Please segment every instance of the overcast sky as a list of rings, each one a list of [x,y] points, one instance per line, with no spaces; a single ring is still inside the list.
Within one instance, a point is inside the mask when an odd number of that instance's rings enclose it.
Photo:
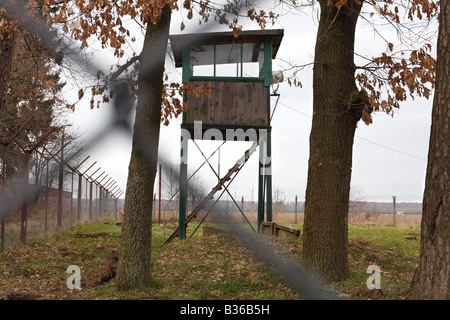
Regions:
[[[392,195],[397,196],[397,202],[421,202],[423,194],[431,119],[432,98],[428,100],[417,97],[414,101],[410,99],[401,103],[400,109],[395,111],[394,117],[381,113],[373,114],[374,123],[368,127],[360,121],[356,133],[353,155],[352,186],[355,198],[370,201],[392,201]],[[277,91],[281,94],[272,122],[272,140],[273,188],[281,191],[287,201],[292,201],[297,195],[300,201],[304,199],[307,180],[307,167],[309,155],[309,135],[311,127],[312,101],[312,68],[305,68],[299,75],[303,88],[291,88],[284,82]],[[276,58],[292,61],[298,64],[306,64],[313,61],[315,40],[317,29],[317,13],[307,8],[301,15],[285,15],[271,28],[284,29],[284,36]],[[90,151],[92,161],[97,160],[99,165],[117,180],[120,187],[125,190],[131,146],[131,136],[119,131],[110,134]],[[98,109],[90,110],[87,104],[78,105],[74,114],[69,116],[74,122],[74,126],[88,137],[107,125],[111,113],[110,106],[106,105]],[[257,200],[258,156],[256,152],[230,187],[231,194],[239,199],[243,196],[247,200]],[[176,119],[167,127],[161,126],[160,154],[175,163],[178,159],[180,144],[180,127],[181,119]],[[356,52],[376,56],[385,49],[385,44],[379,41],[373,31],[364,21],[360,20],[357,27],[356,44]],[[251,144],[227,142],[220,152],[220,176],[224,175]],[[192,141],[189,144],[189,171],[193,171],[204,161]],[[209,166],[204,166],[199,173],[207,191],[215,185],[216,179]],[[192,22],[184,32],[199,31],[224,30],[219,27],[208,25],[199,29],[197,22]],[[207,157],[220,143],[200,141],[199,144]],[[94,57],[95,62],[114,61],[110,53],[97,52]],[[172,21],[171,34],[180,33],[179,22],[179,13],[174,13]],[[181,81],[180,70],[170,72],[171,79]],[[278,59],[273,62],[273,70],[281,69],[285,64]],[[210,161],[217,171],[219,158],[216,154]],[[249,24],[244,30],[257,29],[256,25]],[[395,38],[394,34],[384,33],[383,36]],[[136,46],[137,52],[142,44],[138,42]],[[169,60],[167,67],[169,71],[172,64]],[[276,105],[273,100],[272,108]]]

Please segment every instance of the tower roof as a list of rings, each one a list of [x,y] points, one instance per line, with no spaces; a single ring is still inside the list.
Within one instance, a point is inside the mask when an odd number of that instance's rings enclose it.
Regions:
[[[189,47],[193,45],[210,45],[219,44],[242,43],[272,41],[272,59],[275,58],[284,34],[284,29],[271,29],[269,30],[254,30],[242,31],[237,39],[232,31],[220,32],[204,33],[182,34],[172,35],[169,37],[176,64],[176,67],[182,67],[182,63],[183,51],[185,47]]]

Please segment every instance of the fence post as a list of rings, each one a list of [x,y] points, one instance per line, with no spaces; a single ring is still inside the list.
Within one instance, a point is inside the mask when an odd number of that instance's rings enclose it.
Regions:
[[[105,211],[105,217],[107,216],[107,212],[108,212],[111,206],[111,194],[105,190],[104,192],[105,196],[105,208],[104,213]],[[108,217],[111,218],[111,217],[112,216]]]
[[[64,131],[62,134],[62,140],[61,152],[59,168],[59,172],[58,193],[58,204],[57,223],[57,227],[60,228],[62,227],[63,202],[63,182],[64,176],[63,178],[64,170]]]
[[[105,216],[106,218],[106,212],[105,212],[107,204],[107,196],[106,191],[103,186],[98,187],[100,188],[101,203],[100,206],[100,217],[102,220]]]
[[[101,216],[102,200],[102,190],[100,186],[96,184],[96,200],[97,198],[96,207],[97,209],[96,220],[97,222],[100,218],[101,220]]]
[[[156,220],[156,192],[154,193],[153,202],[153,207],[152,216],[152,220],[153,222],[155,218]]]
[[[89,222],[92,222],[92,204],[93,188],[93,182],[89,182]]]
[[[102,219],[106,217],[106,213],[107,203],[108,199],[106,191],[103,187],[100,187],[101,197],[101,217]]]
[[[103,211],[103,217],[106,218],[107,216],[108,209],[110,206],[110,195],[107,190],[103,189],[103,196],[104,200],[103,207],[102,213]]]
[[[242,196],[241,199],[241,207],[242,213],[244,213],[244,196]],[[242,217],[241,218],[242,222],[245,222],[245,218],[242,214]]]
[[[116,196],[114,199],[114,208],[113,219],[117,221],[117,215],[118,203],[118,199]]]
[[[160,163],[159,168],[159,199],[158,210],[159,214],[158,215],[158,224],[161,224],[161,203],[162,185],[162,167]]]
[[[82,174],[78,174],[78,189],[77,206],[77,222],[80,222],[81,216],[82,192]]]
[[[99,184],[98,189],[98,218],[101,219],[102,219],[103,213],[102,209],[103,207],[103,191],[101,186]]]
[[[298,199],[296,194],[295,199],[295,222],[293,223],[298,224],[298,215],[297,217],[298,211]]]
[[[71,174],[71,191],[70,212],[70,226],[72,226],[73,220],[73,198],[74,188],[73,184],[74,180],[74,172],[72,169]]]
[[[396,212],[397,214],[396,207],[396,196],[393,196],[393,226],[396,226]]]
[[[89,202],[89,195],[88,193],[89,183],[86,177],[85,178],[85,182],[86,180],[85,186],[86,184],[85,197],[86,201],[85,202],[85,206],[84,217],[85,219],[89,218],[87,217]]]

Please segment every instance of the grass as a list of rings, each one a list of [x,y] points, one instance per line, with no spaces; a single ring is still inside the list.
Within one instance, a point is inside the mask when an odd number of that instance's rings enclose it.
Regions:
[[[25,245],[20,245],[0,256],[0,299],[151,299],[180,300],[255,299],[259,300],[274,299],[278,300],[293,299],[301,299],[301,295],[287,285],[281,278],[266,267],[252,252],[229,236],[222,234],[203,238],[201,227],[191,239],[183,241],[175,240],[170,244],[163,246],[164,236],[168,237],[176,225],[168,225],[166,231],[159,225],[154,225],[152,232],[153,242],[152,254],[153,258],[152,274],[154,279],[152,287],[122,292],[116,290],[113,280],[97,286],[87,286],[82,283],[82,290],[68,290],[65,284],[69,276],[66,272],[68,265],[79,265],[83,278],[93,274],[111,252],[119,247],[121,228],[112,221],[106,220],[95,223],[79,225],[53,235],[36,239]],[[350,225],[349,230],[349,258],[350,276],[345,280],[331,285],[350,299],[407,299],[409,284],[417,266],[420,236],[419,227],[398,227],[363,225]],[[366,281],[369,276],[366,272],[368,265],[377,264],[381,269],[381,282],[382,290],[367,290]],[[281,239],[275,241],[295,258],[301,256],[301,239]],[[196,226],[193,222],[188,229],[192,231]],[[301,229],[303,225],[291,225]]]
[[[356,289],[355,282],[363,280],[365,281],[369,275],[364,273],[369,265],[376,265],[380,267],[381,271],[381,283],[383,299],[407,299],[410,283],[414,275],[419,257],[420,243],[420,228],[416,226],[401,228],[389,226],[376,226],[358,225],[356,226],[350,226],[349,235],[349,252],[351,276],[340,284],[344,290],[351,292],[355,298],[371,298],[373,293],[368,290],[360,288]]]

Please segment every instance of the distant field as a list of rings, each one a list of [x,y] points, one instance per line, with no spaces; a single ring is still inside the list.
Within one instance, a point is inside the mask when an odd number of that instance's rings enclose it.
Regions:
[[[360,214],[349,214],[349,225],[367,225],[388,226],[393,225],[393,214],[371,214],[364,213]],[[396,226],[420,226],[421,220],[421,214],[396,214]],[[273,221],[276,222],[292,224],[294,223],[303,224],[304,218],[304,213],[297,213],[297,221],[295,221],[295,213],[279,213],[273,215]],[[164,221],[164,216],[167,222],[171,222],[178,221],[178,213],[171,211],[161,215],[161,221]],[[257,222],[257,212],[246,212],[245,216],[252,224]],[[240,222],[246,221],[240,212],[232,212],[230,214],[233,219]],[[210,222],[214,221],[214,215],[212,212],[204,221]],[[154,216],[154,222],[158,221],[158,211]],[[199,221],[203,218],[204,214],[202,214],[194,221]]]

